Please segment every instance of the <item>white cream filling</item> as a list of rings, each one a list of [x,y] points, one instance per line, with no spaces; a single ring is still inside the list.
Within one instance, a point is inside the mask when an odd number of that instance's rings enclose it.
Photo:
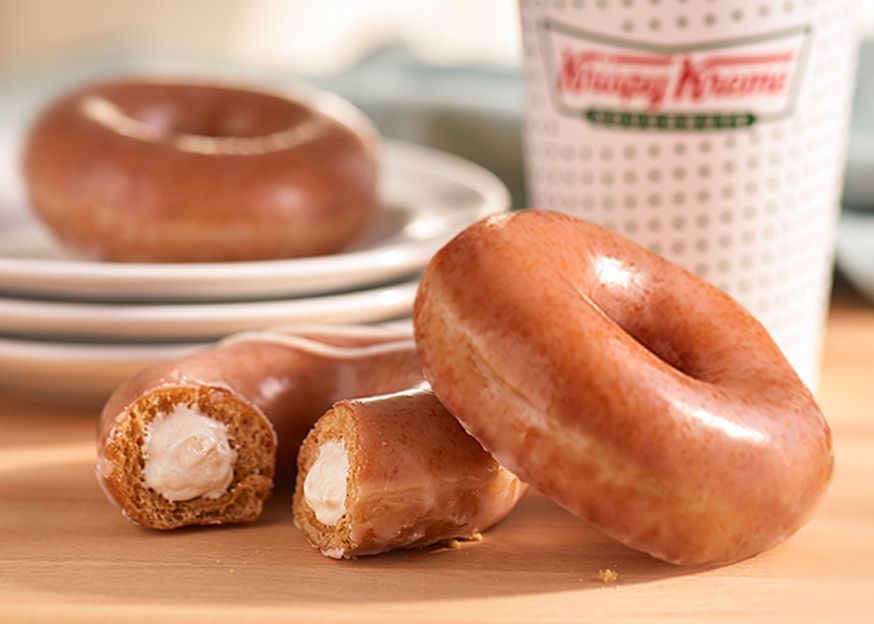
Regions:
[[[346,512],[346,505],[347,485],[349,466],[349,458],[343,439],[326,441],[320,448],[315,462],[311,466],[304,482],[304,500],[313,511],[318,521],[327,526],[335,526]]]
[[[237,453],[231,448],[225,424],[200,414],[196,409],[180,404],[171,413],[161,415],[148,426],[143,447],[145,485],[153,489],[169,501],[183,501],[198,497],[217,498],[226,492],[233,479]]]

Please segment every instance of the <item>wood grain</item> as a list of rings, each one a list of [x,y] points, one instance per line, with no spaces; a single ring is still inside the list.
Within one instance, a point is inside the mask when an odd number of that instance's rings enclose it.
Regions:
[[[158,533],[130,527],[106,501],[93,478],[95,411],[43,406],[0,395],[0,621],[121,622],[159,619],[176,622],[307,621],[539,622],[544,621],[654,622],[673,621],[792,622],[807,621],[874,622],[874,312],[871,308],[843,305],[831,312],[819,399],[834,430],[837,464],[833,484],[812,522],[788,542],[753,559],[732,566],[706,570],[671,567],[609,541],[539,495],[531,494],[516,512],[479,542],[461,548],[406,552],[348,562],[327,561],[310,548],[290,522],[289,491],[278,491],[260,522],[248,526]],[[619,573],[616,583],[601,583],[597,572],[609,568]]]

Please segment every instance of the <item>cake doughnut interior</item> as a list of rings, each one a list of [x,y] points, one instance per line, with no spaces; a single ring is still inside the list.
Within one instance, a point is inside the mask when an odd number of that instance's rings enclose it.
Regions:
[[[98,467],[102,484],[113,492],[129,519],[142,525],[160,529],[170,529],[186,525],[252,521],[260,515],[263,503],[272,489],[276,441],[274,432],[264,416],[223,388],[202,386],[190,387],[179,386],[146,394],[130,406],[104,442]]]
[[[423,380],[409,329],[394,330],[375,327],[311,325],[235,334],[213,346],[178,358],[154,363],[117,388],[104,407],[98,431],[98,478],[108,497],[133,521],[146,527],[162,529],[201,524],[223,524],[256,520],[275,482],[291,481],[300,444],[320,416],[337,400],[405,389]]]

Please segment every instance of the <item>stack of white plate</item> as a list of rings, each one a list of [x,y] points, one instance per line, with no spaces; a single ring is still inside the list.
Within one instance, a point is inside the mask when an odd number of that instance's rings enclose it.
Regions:
[[[385,142],[381,186],[381,209],[363,236],[344,253],[311,258],[250,262],[194,264],[138,264],[97,262],[76,258],[63,249],[28,211],[17,166],[17,139],[0,140],[0,390],[14,388],[57,398],[91,400],[104,397],[121,381],[154,360],[178,355],[233,332],[299,323],[379,322],[408,316],[420,273],[434,252],[462,228],[486,215],[508,210],[509,192],[495,176],[474,164],[436,150],[407,143]]]

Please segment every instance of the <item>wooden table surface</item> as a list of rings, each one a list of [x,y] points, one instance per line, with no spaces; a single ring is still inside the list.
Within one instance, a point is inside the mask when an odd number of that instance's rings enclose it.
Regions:
[[[874,622],[874,309],[842,304],[831,312],[819,399],[834,431],[836,470],[833,482],[814,519],[788,542],[755,558],[727,567],[704,570],[673,567],[613,543],[536,493],[528,496],[519,509],[480,541],[457,549],[426,550],[341,562],[324,559],[311,549],[291,523],[288,491],[277,492],[262,519],[254,525],[158,533],[132,527],[107,503],[94,481],[94,410],[42,406],[0,395],[0,621],[135,621],[159,618],[169,622],[330,621],[521,621],[659,622],[663,621],[824,622]],[[616,583],[605,584],[598,579],[599,570],[610,568],[619,574]]]

